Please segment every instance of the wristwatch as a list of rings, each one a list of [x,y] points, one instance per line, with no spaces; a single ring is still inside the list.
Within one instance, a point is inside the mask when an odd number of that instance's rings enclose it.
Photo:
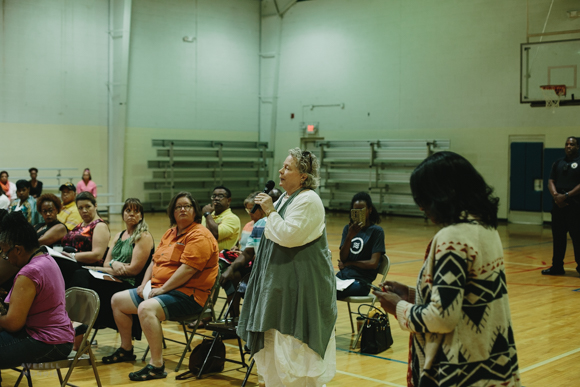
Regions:
[[[203,215],[204,218],[208,216],[209,215],[211,215],[211,212],[205,212]]]
[[[73,252],[69,255],[73,256],[71,257],[76,260],[75,255],[76,257],[76,253],[74,252]]]

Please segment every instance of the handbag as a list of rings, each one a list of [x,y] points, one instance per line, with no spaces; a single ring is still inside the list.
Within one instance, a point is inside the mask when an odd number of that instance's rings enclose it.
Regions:
[[[358,314],[365,319],[362,331],[360,353],[377,354],[382,352],[392,346],[393,342],[388,315],[372,305],[366,304],[361,304],[358,309]],[[360,308],[365,306],[370,308],[368,315],[361,313]]]
[[[190,370],[176,376],[176,380],[182,380],[193,377],[199,374],[199,371],[203,364],[207,356],[214,341],[214,339],[205,339],[191,351],[189,362],[189,369]],[[202,374],[219,372],[223,371],[224,367],[226,352],[225,346],[221,339],[217,338],[207,362],[203,370]]]

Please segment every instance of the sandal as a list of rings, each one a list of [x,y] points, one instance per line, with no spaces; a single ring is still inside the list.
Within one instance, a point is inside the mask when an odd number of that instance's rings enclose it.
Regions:
[[[133,361],[136,359],[136,355],[133,354],[133,348],[129,351],[125,350],[124,349],[120,347],[110,356],[106,356],[102,358],[102,362],[105,364],[111,364],[121,362],[129,361]]]
[[[164,364],[160,367],[156,367],[148,363],[144,368],[136,372],[131,372],[129,375],[130,380],[135,381],[143,381],[157,379],[166,378],[167,374],[164,370]]]

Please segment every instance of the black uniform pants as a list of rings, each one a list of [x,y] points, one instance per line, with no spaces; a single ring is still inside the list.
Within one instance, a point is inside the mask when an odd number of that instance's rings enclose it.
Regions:
[[[573,243],[575,259],[577,266],[577,270],[580,270],[580,204],[571,204],[562,208],[554,204],[552,211],[552,225],[553,247],[553,255],[552,266],[557,269],[563,268],[564,259],[567,245],[567,234],[569,233]]]

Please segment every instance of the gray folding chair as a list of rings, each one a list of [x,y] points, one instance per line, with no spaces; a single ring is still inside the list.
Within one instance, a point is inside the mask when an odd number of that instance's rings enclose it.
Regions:
[[[337,300],[340,301],[347,302],[350,320],[351,329],[353,334],[355,333],[354,325],[352,316],[353,314],[358,316],[358,311],[352,312],[350,304],[353,303],[358,304],[369,303],[374,306],[376,301],[376,297],[371,293],[366,296],[353,296],[347,297],[343,299]],[[390,268],[390,261],[389,257],[385,254],[383,254],[379,268],[379,273],[382,273],[382,278],[380,282],[384,282]],[[362,326],[361,326],[353,343],[350,349],[355,349],[358,342],[362,333]]]
[[[68,385],[75,386],[67,382],[76,366],[92,366],[96,381],[98,386],[102,387],[96,364],[96,360],[93,354],[89,337],[100,308],[100,301],[96,292],[90,289],[75,287],[71,287],[66,292],[66,309],[70,319],[87,325],[88,327],[81,344],[76,354],[73,358],[53,362],[25,364],[15,385],[18,386],[23,376],[27,377],[29,386],[32,386],[31,370],[40,370],[45,371],[51,369],[56,369],[61,386],[64,387]],[[60,368],[68,368],[68,372],[63,380]]]
[[[174,319],[168,319],[168,321],[174,321],[179,323],[182,327],[185,338],[185,342],[167,338],[163,338],[165,346],[165,341],[171,341],[176,343],[186,345],[180,359],[175,369],[176,373],[180,368],[185,357],[188,351],[191,351],[191,343],[200,323],[202,319],[211,316],[213,322],[216,319],[213,301],[215,294],[219,292],[220,286],[219,281],[220,275],[218,270],[218,275],[204,306],[201,313]],[[145,361],[150,347],[148,345],[141,361]],[[187,327],[189,323],[194,323],[190,331],[188,332]]]

